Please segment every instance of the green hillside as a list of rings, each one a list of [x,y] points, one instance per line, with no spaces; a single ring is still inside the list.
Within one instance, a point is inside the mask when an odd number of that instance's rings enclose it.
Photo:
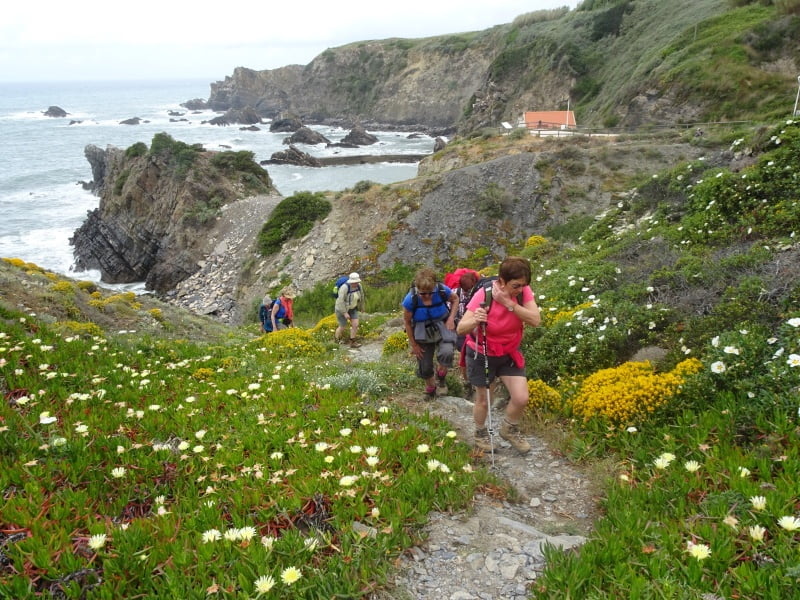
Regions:
[[[490,476],[445,423],[405,412],[393,399],[416,386],[402,336],[383,333],[398,298],[381,299],[365,325],[367,339],[385,339],[383,359],[356,369],[334,346],[332,315],[316,324],[258,337],[255,325],[235,330],[212,325],[150,299],[107,293],[9,258],[3,265],[0,304],[0,486],[4,501],[0,523],[0,589],[5,597],[119,598],[124,597],[360,597],[387,584],[393,559],[414,541],[415,530],[430,509],[459,509]],[[798,579],[800,439],[797,397],[800,384],[800,335],[797,167],[800,150],[800,123],[786,121],[731,143],[731,153],[748,148],[752,164],[735,172],[700,159],[645,178],[618,206],[590,223],[566,224],[515,249],[534,264],[534,288],[545,315],[543,328],[527,333],[524,345],[531,392],[526,429],[559,438],[560,449],[576,461],[613,464],[594,536],[577,554],[548,550],[548,566],[530,593],[534,598],[794,598]],[[652,362],[626,362],[633,349],[661,348]]]

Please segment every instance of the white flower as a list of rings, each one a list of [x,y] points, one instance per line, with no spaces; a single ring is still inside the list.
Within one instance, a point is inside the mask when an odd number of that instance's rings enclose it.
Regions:
[[[796,317],[788,320],[788,324],[793,327],[798,328],[796,327],[800,327],[800,317]]]
[[[800,521],[797,517],[791,516],[782,516],[778,521],[778,525],[782,528],[788,531],[794,531],[800,529]]]
[[[638,429],[634,426],[630,426],[625,430],[629,433],[634,433],[638,432]]]
[[[107,539],[106,534],[95,534],[90,537],[88,543],[89,548],[96,551],[104,547],[106,543]]]
[[[723,519],[723,523],[729,526],[735,530],[737,527],[739,522],[737,518],[732,515],[728,515]]]
[[[725,372],[726,368],[725,364],[721,361],[717,361],[713,363],[712,363],[710,367],[710,368],[713,373],[717,373],[717,374]]]
[[[703,560],[707,558],[711,555],[711,551],[708,545],[704,544],[696,544],[690,541],[687,544],[687,550],[690,554],[692,556],[698,560]]]
[[[358,478],[355,476],[344,476],[340,478],[339,482],[342,487],[349,487],[353,485],[357,480]]]
[[[416,449],[418,453],[425,453],[429,452],[430,448],[427,444],[419,444]]]
[[[740,477],[745,478],[747,478],[751,473],[751,472],[748,468],[739,466],[738,470],[739,470]]]
[[[120,478],[124,477],[126,473],[126,469],[123,467],[115,467],[111,472],[112,477],[119,479]]]
[[[273,577],[268,575],[263,575],[256,579],[254,583],[255,590],[259,594],[264,594],[269,592],[275,585],[275,581]]]
[[[749,499],[752,506],[754,510],[761,511],[765,509],[766,505],[766,501],[765,497],[761,496],[754,496]]]
[[[748,533],[751,538],[755,541],[762,541],[766,532],[765,528],[759,525],[757,525],[748,527]]]
[[[787,360],[787,365],[790,367],[796,367],[800,366],[800,354],[796,354],[792,353],[794,354],[790,354]]]
[[[57,418],[51,415],[49,411],[45,411],[40,413],[39,420],[40,424],[44,425],[51,424],[57,421]]]
[[[322,441],[321,442],[317,442],[315,445],[315,450],[318,452],[323,452],[328,449],[329,445],[326,442]]]
[[[711,343],[713,347],[718,347],[720,342],[719,336],[714,336],[716,337],[712,338]]]
[[[376,456],[368,456],[366,460],[367,464],[372,467],[376,466],[379,462],[379,458]]]
[[[200,430],[199,430],[194,434],[196,439],[198,440],[202,440],[205,435],[206,435],[207,431],[202,429]]]
[[[733,346],[728,346],[724,347],[723,352],[727,354],[732,354],[739,355],[740,353],[739,349],[737,347]]]
[[[339,433],[342,437],[346,437],[350,435],[352,432],[353,431],[349,428],[344,428],[340,430]]]
[[[262,545],[268,550],[272,549],[276,540],[276,538],[272,536],[262,536],[261,541]]]
[[[279,451],[275,451],[270,454],[270,458],[274,460],[279,460],[283,457],[283,453]]]
[[[446,433],[446,437],[453,439],[457,437],[457,433],[458,432],[451,430]]]
[[[701,466],[698,462],[693,460],[689,460],[684,463],[684,467],[687,471],[692,473],[697,471],[699,470]]]

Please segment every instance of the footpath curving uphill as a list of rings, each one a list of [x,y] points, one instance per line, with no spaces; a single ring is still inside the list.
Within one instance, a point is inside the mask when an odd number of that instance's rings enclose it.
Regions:
[[[515,498],[507,498],[500,488],[489,487],[476,496],[470,509],[455,514],[432,512],[420,536],[421,541],[400,558],[393,588],[372,595],[373,600],[527,600],[537,576],[545,567],[543,548],[548,544],[566,551],[584,544],[598,512],[594,481],[551,448],[540,437],[528,436],[533,450],[522,456],[496,434],[494,474],[514,490]],[[418,395],[393,398],[413,412],[427,412],[450,422],[461,439],[472,440],[472,402],[455,396],[445,396],[430,402],[419,400]],[[383,342],[370,342],[358,349],[347,350],[356,362],[378,362]],[[502,413],[496,402],[493,411],[494,422],[498,423]],[[489,455],[479,457],[487,468],[492,468]]]

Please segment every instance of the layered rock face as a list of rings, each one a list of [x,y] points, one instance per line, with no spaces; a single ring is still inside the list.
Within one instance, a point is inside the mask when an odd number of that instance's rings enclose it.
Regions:
[[[247,191],[266,192],[271,188],[267,174],[263,171],[263,183],[259,190],[246,189],[238,180],[240,173],[221,170],[211,162],[215,153],[198,151],[191,167],[185,170],[176,167],[169,155],[149,153],[129,158],[123,150],[111,146],[104,150],[90,145],[85,151],[95,179],[90,186],[100,197],[99,207],[88,214],[88,218],[71,239],[78,269],[100,269],[104,283],[145,282],[147,289],[163,292],[173,288],[200,268],[199,263],[210,251],[211,235],[221,207],[247,195]]]
[[[430,131],[451,129],[461,116],[474,92],[482,86],[495,51],[490,44],[473,44],[460,52],[450,52],[447,47],[435,48],[389,41],[365,42],[327,50],[305,66],[293,65],[271,70],[257,71],[239,66],[223,81],[211,84],[210,107],[216,110],[226,110],[251,106],[264,118],[274,118],[283,113],[297,114],[304,122],[334,122],[347,124],[358,123]]]

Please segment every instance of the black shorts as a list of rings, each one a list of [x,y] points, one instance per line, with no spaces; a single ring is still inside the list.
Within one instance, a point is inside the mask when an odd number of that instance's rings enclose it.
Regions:
[[[476,387],[487,387],[496,377],[509,376],[520,376],[525,377],[526,373],[524,367],[518,367],[509,355],[497,356],[488,356],[488,378],[487,375],[487,368],[484,355],[479,353],[476,355],[475,350],[465,346],[467,375],[470,384]]]

